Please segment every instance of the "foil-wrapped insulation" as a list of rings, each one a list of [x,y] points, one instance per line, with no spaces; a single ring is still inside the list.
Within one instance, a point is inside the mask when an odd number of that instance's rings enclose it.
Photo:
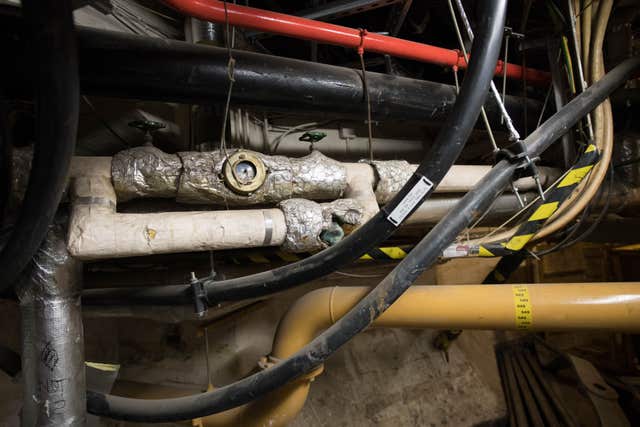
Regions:
[[[80,289],[78,284],[81,271],[81,266],[79,262],[73,259],[67,250],[66,241],[66,226],[57,222],[63,222],[58,218],[56,223],[50,226],[47,236],[31,262],[32,268],[25,275],[24,279],[18,285],[16,289],[20,301],[29,301],[40,298],[59,297],[74,297],[79,295]]]
[[[177,194],[178,183],[182,169],[182,163],[179,156],[166,153],[152,146],[141,146],[119,152],[112,158],[112,179],[119,201],[125,201],[140,197],[175,198]]]
[[[22,419],[23,425],[38,426],[84,426],[86,422],[86,388],[84,358],[84,341],[80,300],[81,282],[81,264],[71,257],[66,249],[65,227],[54,223],[41,247],[33,258],[32,267],[18,287],[17,292],[20,301],[22,332],[22,374],[24,383]]]
[[[326,220],[340,224],[359,225],[362,221],[364,214],[364,209],[360,202],[354,199],[339,199],[332,202],[322,204],[323,214]]]
[[[358,225],[363,216],[363,209],[358,201],[351,199],[342,199],[329,203],[320,204],[306,199],[289,199],[279,203],[279,207],[283,212],[287,229],[285,239],[281,247],[285,251],[297,253],[312,252],[326,248],[328,245],[320,236],[337,224]]]
[[[417,166],[402,160],[393,160],[389,161],[366,161],[374,167],[376,178],[375,194],[378,202],[381,205],[388,203],[400,190],[416,170]]]
[[[325,216],[322,208],[319,203],[304,199],[290,199],[281,202],[279,205],[284,214],[287,231],[285,238],[281,248],[286,251],[296,253],[307,252],[311,252],[323,249],[327,246],[320,238],[321,232],[329,226],[325,221]]]
[[[342,164],[327,157],[318,152],[314,152],[304,158],[292,159],[281,156],[270,156],[251,152],[263,162],[267,172],[264,183],[255,191],[247,195],[238,194],[229,189],[224,180],[223,171],[226,156],[220,150],[211,152],[184,152],[178,153],[183,163],[183,173],[179,182],[177,200],[182,203],[213,204],[229,206],[241,206],[277,203],[291,198],[302,197],[319,200],[331,200],[341,197],[347,185],[346,170]]]

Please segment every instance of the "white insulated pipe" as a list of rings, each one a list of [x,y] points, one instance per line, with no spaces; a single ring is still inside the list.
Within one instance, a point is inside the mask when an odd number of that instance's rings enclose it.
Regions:
[[[71,167],[71,196],[73,205],[67,244],[69,252],[78,259],[89,260],[183,252],[249,248],[282,245],[287,236],[287,224],[283,211],[277,208],[267,209],[201,211],[147,213],[120,213],[116,212],[117,198],[112,182],[110,157],[74,157]],[[365,163],[344,163],[347,182],[344,197],[356,200],[362,206],[361,225],[378,212],[379,208],[374,187],[378,178],[373,167]],[[468,166],[456,165],[450,170],[437,191],[450,193],[468,190],[489,171],[490,166]],[[408,221],[410,225],[436,222],[441,213],[451,207],[426,201]],[[521,189],[534,188],[534,180],[519,180]]]
[[[73,204],[67,243],[69,252],[76,258],[87,260],[169,253],[269,246],[277,246],[285,242],[286,226],[283,213],[278,209],[264,209],[224,211],[176,212],[130,214],[116,212],[116,196],[111,181],[110,158],[90,158],[76,157],[73,161],[71,171],[72,182],[71,193]]]

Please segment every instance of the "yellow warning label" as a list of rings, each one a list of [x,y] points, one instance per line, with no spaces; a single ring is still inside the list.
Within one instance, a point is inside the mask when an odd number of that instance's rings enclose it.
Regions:
[[[579,183],[588,173],[593,167],[593,165],[590,165],[574,169],[569,172],[558,185],[557,188],[561,188]]]
[[[513,285],[512,288],[514,298],[515,310],[515,324],[517,329],[522,330],[530,329],[533,323],[532,308],[528,287],[524,285]]]
[[[517,235],[512,237],[506,245],[505,247],[510,250],[517,251],[521,250],[529,241],[533,236],[533,234],[527,234],[525,235]]]
[[[556,200],[556,202],[545,203],[538,207],[528,220],[529,221],[534,221],[546,219],[550,217],[557,209],[559,204]]]

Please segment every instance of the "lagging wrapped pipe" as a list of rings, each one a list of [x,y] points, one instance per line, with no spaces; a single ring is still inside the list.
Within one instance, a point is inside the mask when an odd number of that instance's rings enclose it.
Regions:
[[[67,244],[69,252],[76,258],[90,260],[167,253],[230,249],[270,246],[282,246],[284,250],[295,252],[317,251],[336,242],[323,237],[325,233],[338,225],[358,226],[363,220],[363,208],[358,201],[351,199],[340,199],[325,204],[301,199],[290,199],[282,202],[279,208],[264,209],[138,213],[117,213],[117,198],[112,182],[109,158],[86,157],[77,159],[72,166],[72,182],[71,191],[72,207]]]
[[[20,303],[22,330],[22,372],[24,387],[23,394],[22,425],[50,427],[65,426],[86,426],[86,387],[84,357],[84,341],[80,300],[82,265],[68,253],[66,246],[65,229],[61,224],[54,224],[50,228],[44,242],[32,260],[32,268],[25,271],[23,279],[16,289]]]
[[[185,203],[242,206],[277,203],[292,198],[303,198],[317,200],[333,200],[341,197],[347,186],[347,173],[344,165],[323,155],[316,151],[302,158],[290,158],[282,156],[270,156],[255,152],[244,151],[265,169],[264,180],[258,188],[247,194],[239,194],[231,189],[225,179],[225,166],[228,156],[240,151],[230,149],[226,152],[217,151],[207,152],[182,152],[175,154],[167,154],[152,146],[142,146],[118,152],[112,159],[112,178],[119,201],[126,201],[134,198],[147,197],[176,198],[178,202]]]
[[[345,195],[354,175],[362,175],[363,168],[371,168],[374,176],[371,186],[375,193],[375,201],[381,205],[388,203],[401,189],[418,167],[402,160],[380,161],[364,161],[360,163],[341,163],[314,151],[305,157],[297,158],[267,155],[253,151],[229,149],[226,153],[222,151],[165,153],[152,146],[141,146],[119,152],[112,159],[111,173],[118,201],[126,201],[137,198],[172,198],[181,203],[227,206],[243,206],[273,204],[292,198],[299,198],[322,201],[339,199]],[[225,162],[238,153],[244,153],[264,166],[264,180],[258,188],[245,194],[239,194],[230,187],[225,176]],[[490,170],[491,166],[467,165],[454,165],[438,187],[437,192],[466,192]],[[549,168],[540,168],[541,183],[545,185],[557,177],[557,171]],[[520,190],[535,189],[535,181],[529,177],[516,181],[516,185]],[[371,216],[378,211],[377,207],[368,209],[372,211]]]

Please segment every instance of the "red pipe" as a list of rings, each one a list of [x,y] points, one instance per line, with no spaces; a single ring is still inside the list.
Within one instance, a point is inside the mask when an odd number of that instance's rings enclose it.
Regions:
[[[466,64],[459,51],[442,48],[351,28],[269,11],[227,3],[225,12],[225,5],[223,1],[215,0],[164,0],[166,3],[184,14],[208,21],[222,23],[226,22],[227,14],[230,25],[293,37],[383,54],[445,66],[466,68]],[[513,79],[523,79],[525,75],[528,82],[540,85],[547,84],[550,80],[550,73],[512,64],[507,64],[507,77]],[[496,75],[503,75],[503,61],[498,61]]]

